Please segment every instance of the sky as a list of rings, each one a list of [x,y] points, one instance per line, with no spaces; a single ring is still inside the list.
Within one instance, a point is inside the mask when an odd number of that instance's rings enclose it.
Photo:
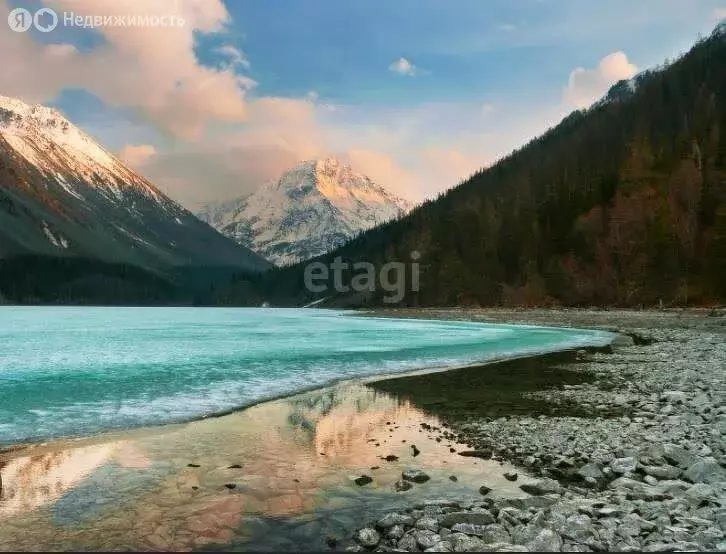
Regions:
[[[73,122],[172,197],[193,210],[206,203],[240,197],[303,160],[335,156],[389,189],[414,201],[431,198],[534,138],[572,111],[590,106],[614,83],[683,54],[701,36],[707,36],[726,13],[726,0],[395,0],[0,0],[0,94],[56,107]],[[5,23],[11,10],[22,7],[34,12],[47,6],[59,15],[59,25],[50,32],[15,32]],[[65,24],[73,16],[163,16],[170,26],[101,25],[88,28]]]

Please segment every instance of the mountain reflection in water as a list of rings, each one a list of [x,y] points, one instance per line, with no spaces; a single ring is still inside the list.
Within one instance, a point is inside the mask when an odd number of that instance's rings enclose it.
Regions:
[[[437,442],[422,430],[421,424],[438,425],[437,421],[410,403],[360,384],[351,383],[259,405],[227,416],[163,428],[127,432],[122,440],[61,442],[43,446],[43,453],[6,452],[0,455],[4,485],[0,507],[0,549],[129,549],[182,550],[248,540],[257,545],[270,533],[266,522],[288,518],[309,522],[320,518],[320,538],[327,532],[341,532],[341,519],[331,520],[329,529],[321,514],[356,509],[359,517],[368,509],[403,498],[392,487],[406,467],[424,467],[433,479],[405,493],[410,498],[423,498],[447,493],[475,494],[482,482],[511,491],[499,464],[452,455],[448,441]],[[352,479],[363,474],[373,476],[373,482],[361,488]],[[381,459],[391,453],[401,460],[390,463]],[[416,444],[422,453],[413,459],[411,445]],[[454,485],[447,477],[454,472],[459,480]]]

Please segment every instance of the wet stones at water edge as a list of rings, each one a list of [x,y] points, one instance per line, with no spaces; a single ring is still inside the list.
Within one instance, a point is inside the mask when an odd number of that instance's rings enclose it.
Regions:
[[[416,469],[410,469],[402,472],[402,479],[405,481],[409,481],[415,483],[424,483],[430,480],[430,476],[420,470]]]
[[[612,353],[593,353],[577,364],[575,371],[590,371],[596,378],[530,394],[542,400],[576,406],[576,415],[513,415],[462,419],[449,424],[460,435],[459,441],[474,450],[493,449],[493,458],[502,458],[520,467],[519,473],[538,477],[520,484],[521,495],[510,499],[484,488],[486,495],[473,501],[469,495],[456,506],[433,501],[396,508],[399,514],[413,518],[413,523],[401,523],[392,534],[383,533],[376,549],[406,551],[430,550],[459,552],[478,551],[726,551],[726,388],[726,338],[722,327],[715,331],[700,319],[690,328],[685,316],[678,318],[678,328],[668,328],[660,319],[637,333],[654,339],[647,344],[618,346]],[[491,514],[479,522],[445,518],[457,512]],[[645,317],[615,314],[609,318],[633,318],[645,328]]]
[[[373,482],[373,478],[367,475],[362,475],[354,479],[355,484],[359,486],[363,486]]]
[[[475,450],[471,450],[459,452],[460,456],[468,457],[472,457],[484,459],[491,459],[493,454],[492,449],[479,449]]]
[[[394,483],[394,490],[397,492],[404,492],[413,488],[413,484],[411,482],[403,480],[399,480]]]

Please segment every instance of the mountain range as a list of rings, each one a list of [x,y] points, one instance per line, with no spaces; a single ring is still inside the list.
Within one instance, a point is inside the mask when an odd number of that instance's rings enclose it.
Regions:
[[[197,215],[202,219],[236,242],[256,252],[277,265],[288,265],[329,252],[363,231],[402,216],[411,209],[412,204],[376,184],[369,178],[352,170],[350,166],[329,158],[303,162],[286,172],[278,179],[266,183],[252,193],[231,201],[208,205]]]
[[[338,256],[345,264],[365,259],[380,269],[389,261],[409,262],[413,251],[419,255],[420,285],[407,288],[401,305],[550,305],[617,306],[718,304],[726,301],[726,56],[726,22],[679,59],[614,85],[604,98],[586,110],[577,110],[544,134],[431,201],[415,208],[408,216],[370,230],[316,261],[329,264]],[[325,291],[313,293],[303,285],[304,264],[271,273],[259,286],[261,296],[281,305],[381,305],[385,299],[381,288],[361,294],[335,289],[331,271]],[[342,284],[347,285],[354,275],[348,271]]]
[[[385,304],[382,283],[360,292],[333,285],[338,276],[330,272],[324,292],[308,290],[304,277],[308,258],[329,265],[337,258],[350,265],[364,260],[375,267],[378,278],[389,262],[417,263],[418,286],[404,288],[400,305],[565,305],[586,306],[711,305],[726,302],[726,63],[726,24],[722,24],[679,59],[619,83],[589,109],[575,111],[550,130],[452,189],[408,211],[409,205],[333,159],[305,162],[241,199],[204,209],[201,221],[128,168],[54,110],[0,97],[0,301],[24,303],[66,302],[251,305],[267,302],[276,305],[360,306]],[[342,276],[344,285],[357,275],[349,269]]]
[[[104,272],[113,267],[140,276],[147,273],[149,279],[164,279],[169,273],[184,267],[231,267],[248,271],[263,271],[271,266],[266,260],[223,236],[165,195],[145,179],[130,169],[54,109],[0,96],[0,263],[0,284],[3,274],[26,275],[21,279],[6,277],[3,289],[26,287],[34,278],[27,270],[32,266],[39,271],[49,262],[61,280],[62,268],[69,271],[71,266],[84,265],[83,278],[88,279],[88,272]]]

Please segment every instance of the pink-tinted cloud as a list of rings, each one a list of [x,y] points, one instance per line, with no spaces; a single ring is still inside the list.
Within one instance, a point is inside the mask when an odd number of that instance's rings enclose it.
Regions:
[[[138,169],[146,165],[149,161],[156,153],[156,149],[153,145],[143,144],[141,145],[125,145],[119,152],[118,157],[123,161],[134,169]]]
[[[71,45],[44,45],[37,43],[26,33],[0,33],[0,52],[12,52],[12,56],[3,56],[3,69],[0,73],[0,88],[6,95],[17,96],[32,102],[50,101],[64,88],[81,88],[91,92],[110,106],[133,109],[141,116],[173,135],[189,138],[199,136],[206,124],[244,122],[246,115],[245,94],[256,84],[251,79],[239,75],[230,67],[215,69],[200,65],[194,53],[195,32],[208,33],[221,31],[230,18],[221,0],[178,0],[174,2],[155,0],[140,2],[133,0],[47,0],[45,4],[59,12],[68,12],[80,17],[93,16],[173,16],[185,21],[183,26],[154,27],[104,26],[94,28],[106,42],[87,52],[80,52]],[[0,0],[0,20],[5,21],[9,10],[5,0]]]
[[[590,69],[579,67],[573,70],[570,74],[568,84],[564,91],[564,100],[570,106],[578,108],[586,108],[606,93],[610,86],[623,79],[629,79],[637,73],[637,67],[629,61],[626,54],[620,51],[609,54],[600,60],[596,68]]]

